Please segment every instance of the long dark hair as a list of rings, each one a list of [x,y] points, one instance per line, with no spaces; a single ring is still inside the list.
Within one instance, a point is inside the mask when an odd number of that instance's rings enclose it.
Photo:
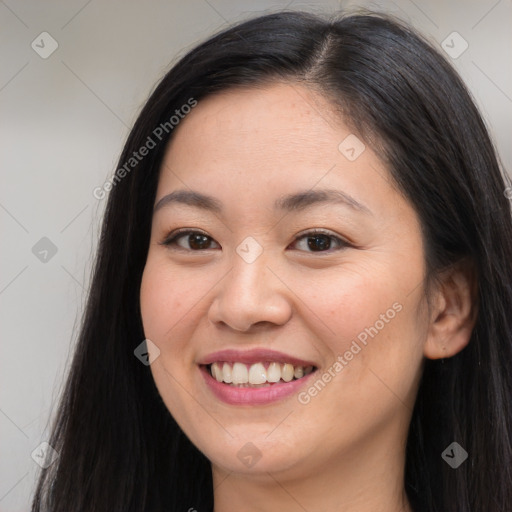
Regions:
[[[174,112],[189,102],[235,86],[252,86],[284,80],[313,87],[331,102],[367,143],[378,149],[400,191],[407,197],[419,216],[426,245],[425,259],[431,280],[442,269],[464,258],[471,262],[478,280],[478,316],[468,346],[452,358],[426,361],[410,427],[406,453],[405,489],[415,512],[504,512],[512,506],[512,218],[502,171],[486,127],[462,81],[437,50],[402,23],[382,15],[361,14],[328,19],[301,12],[280,12],[245,21],[218,34],[186,54],[159,83],[141,112],[127,140],[119,162],[120,169],[162,124],[168,122],[162,141],[114,183],[108,198],[90,292],[74,357],[49,441],[61,456],[40,475],[32,510],[57,512],[171,510],[210,511],[214,505],[210,462],[189,441],[163,404],[149,369],[134,356],[134,349],[144,340],[139,303],[140,284],[149,245],[153,204],[165,148],[173,133],[168,123]],[[454,440],[468,452],[468,460],[453,470],[440,455]]]

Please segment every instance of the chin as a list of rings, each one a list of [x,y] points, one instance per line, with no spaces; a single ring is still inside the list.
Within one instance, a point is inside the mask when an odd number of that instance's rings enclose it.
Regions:
[[[239,437],[233,432],[236,437],[231,438],[227,433],[226,438],[213,443],[210,437],[203,446],[196,445],[214,465],[225,471],[250,475],[264,475],[268,477],[268,473],[274,473],[292,471],[296,468],[301,467],[306,455],[298,451],[298,447],[303,446],[303,440],[296,443],[289,443],[285,444],[280,440],[266,438],[268,434],[255,433],[251,435],[251,429],[240,429],[244,434]]]

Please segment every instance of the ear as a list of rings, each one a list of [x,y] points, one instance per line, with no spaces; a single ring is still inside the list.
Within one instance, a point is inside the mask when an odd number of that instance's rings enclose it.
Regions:
[[[478,307],[477,302],[477,280],[473,267],[466,260],[462,260],[439,275],[439,283],[433,295],[431,315],[428,333],[424,348],[424,356],[430,359],[435,359],[452,357],[463,349],[469,343],[470,337],[476,321]]]

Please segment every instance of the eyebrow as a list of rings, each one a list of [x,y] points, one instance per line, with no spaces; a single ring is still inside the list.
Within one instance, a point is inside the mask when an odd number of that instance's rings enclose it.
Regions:
[[[314,190],[301,191],[296,193],[283,196],[277,199],[274,204],[275,209],[290,211],[301,211],[317,204],[340,204],[350,208],[355,211],[373,215],[369,208],[356,200],[348,194],[339,190],[331,189],[318,189]],[[166,206],[177,203],[194,207],[220,214],[222,211],[222,203],[218,200],[210,196],[195,191],[185,190],[177,190],[159,199],[154,208],[154,213]]]

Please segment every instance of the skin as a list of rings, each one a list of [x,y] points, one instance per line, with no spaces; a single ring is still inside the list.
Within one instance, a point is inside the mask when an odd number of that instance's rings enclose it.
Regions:
[[[258,88],[234,89],[203,99],[177,127],[162,166],[155,203],[174,190],[194,190],[214,197],[223,204],[222,214],[174,202],[154,213],[149,252],[142,280],[140,300],[145,334],[161,351],[151,366],[152,375],[167,408],[193,443],[211,460],[213,473],[215,512],[244,511],[391,512],[412,510],[405,495],[403,481],[406,439],[424,358],[450,357],[465,347],[472,329],[470,282],[462,270],[453,268],[433,291],[430,310],[426,304],[424,247],[418,218],[413,206],[393,187],[388,170],[369,146],[352,162],[337,147],[351,132],[325,99],[303,85],[280,83]],[[366,328],[374,325],[396,302],[403,308],[378,331],[331,381],[306,404],[300,403],[296,394],[273,404],[246,406],[223,404],[211,394],[198,369],[198,360],[220,349],[271,348],[316,363],[320,377]],[[274,200],[283,195],[319,188],[335,189],[348,194],[371,210],[367,214],[341,204],[319,203],[301,211],[274,210]],[[209,249],[192,250],[184,235],[174,247],[160,244],[172,230],[189,227],[205,232],[211,239]],[[302,232],[320,227],[351,243],[339,248],[334,239],[328,252],[310,250]],[[248,235],[254,238],[264,251],[253,263],[246,263],[235,250]],[[236,454],[249,441],[262,457],[250,468],[243,464]]]

